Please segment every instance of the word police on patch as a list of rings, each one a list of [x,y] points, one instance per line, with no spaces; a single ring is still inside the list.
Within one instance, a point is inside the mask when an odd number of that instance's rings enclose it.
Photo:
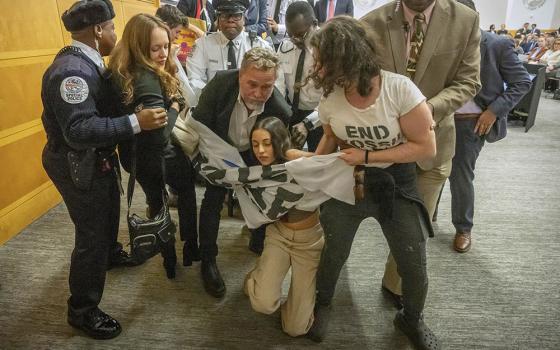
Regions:
[[[83,78],[75,76],[64,78],[61,84],[60,89],[61,96],[64,101],[71,104],[77,104],[85,101],[89,94],[89,88],[86,81]]]

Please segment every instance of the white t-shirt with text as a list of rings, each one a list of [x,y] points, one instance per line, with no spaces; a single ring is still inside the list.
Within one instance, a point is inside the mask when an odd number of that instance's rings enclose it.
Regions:
[[[351,146],[362,150],[375,151],[391,148],[406,142],[406,138],[402,134],[398,118],[408,113],[426,99],[412,81],[407,77],[390,72],[381,70],[381,86],[380,93],[374,104],[362,109],[354,107],[348,102],[343,88],[338,86],[333,91],[327,98],[323,98],[319,105],[319,116],[322,123],[330,126],[337,137]],[[366,165],[382,168],[389,167],[392,163],[377,163]]]

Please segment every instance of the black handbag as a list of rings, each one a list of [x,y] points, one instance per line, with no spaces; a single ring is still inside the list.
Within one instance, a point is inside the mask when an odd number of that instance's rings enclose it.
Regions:
[[[176,226],[171,218],[167,202],[167,193],[164,186],[162,188],[163,206],[157,215],[153,219],[139,217],[138,215],[129,213],[130,211],[135,184],[136,172],[136,160],[137,156],[136,147],[136,140],[134,140],[132,150],[132,162],[127,191],[128,209],[127,214],[131,251],[132,256],[139,261],[144,261],[158,254],[167,243],[175,238]]]

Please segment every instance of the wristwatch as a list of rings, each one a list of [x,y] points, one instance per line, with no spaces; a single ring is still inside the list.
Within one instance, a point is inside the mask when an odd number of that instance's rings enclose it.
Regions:
[[[312,131],[314,129],[314,125],[311,121],[306,118],[305,117],[302,121],[305,127],[308,131]]]

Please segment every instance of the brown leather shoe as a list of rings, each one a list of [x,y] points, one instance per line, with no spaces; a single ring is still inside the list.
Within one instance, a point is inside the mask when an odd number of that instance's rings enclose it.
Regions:
[[[464,253],[469,251],[471,247],[471,234],[469,233],[464,233],[458,232],[460,233],[456,233],[454,241],[454,248],[457,252],[462,253]]]

